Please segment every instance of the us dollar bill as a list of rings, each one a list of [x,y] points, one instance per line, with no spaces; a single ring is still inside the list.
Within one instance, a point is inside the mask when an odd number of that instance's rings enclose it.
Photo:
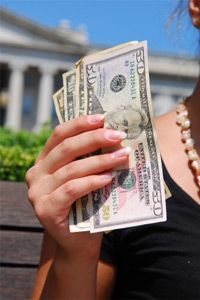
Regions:
[[[81,65],[80,68],[76,68],[63,74],[64,98],[64,102],[65,120],[68,121],[78,116],[85,114],[85,110],[84,95],[84,88],[83,83],[84,85],[82,70]],[[86,206],[88,199],[88,195],[86,195],[78,200],[72,205],[69,216],[69,227],[71,232],[77,232],[89,230],[90,224],[89,217]]]
[[[64,101],[65,121],[68,121],[75,118],[75,117],[80,115],[79,102],[79,88],[81,88],[80,78],[78,77],[77,76],[77,71],[78,70],[74,69],[72,70],[67,72],[63,74],[64,99]],[[86,198],[87,198],[87,195],[79,199],[72,205],[69,216],[69,227],[71,232],[84,231],[88,229],[89,230],[90,223],[89,221],[89,217],[87,217],[88,223],[86,227],[86,211],[84,203]]]
[[[64,89],[63,87],[57,91],[53,96],[53,99],[54,103],[57,116],[60,123],[61,123],[65,122],[65,116],[64,99]]]
[[[63,79],[63,87],[54,94],[53,97],[56,113],[60,123],[70,120],[85,113],[85,108],[83,96],[84,89],[83,84],[83,77],[77,77],[77,69],[72,70],[67,72],[62,75]],[[89,230],[90,225],[89,216],[87,209],[88,195],[85,195],[74,203],[71,208],[69,216],[69,226],[71,232],[77,232]],[[79,95],[80,94],[82,102],[79,110]],[[81,92],[79,93],[79,88]],[[80,109],[83,108],[83,111]]]
[[[76,83],[76,69],[74,69],[72,70],[67,72],[62,75],[63,77],[64,96],[64,104],[65,120],[67,121],[75,118],[76,114],[76,95],[75,91]]]
[[[71,211],[70,218],[70,231],[72,232],[85,231],[89,231],[90,229],[90,218],[92,214],[92,210],[90,198],[91,198],[91,195],[86,195],[81,198],[82,199],[77,200],[75,205],[73,207],[73,211]],[[84,93],[84,82],[83,63],[83,59],[80,59],[76,64],[76,106],[79,108],[77,112],[79,116],[83,115],[88,114],[87,104],[86,101]],[[138,42],[132,41],[130,42],[115,46],[111,48],[103,50],[97,53],[99,54],[99,55],[111,52],[115,50],[127,47],[129,45],[137,43]],[[98,106],[94,111],[94,106],[93,108],[93,114],[96,113],[101,113],[101,111]],[[96,53],[94,53],[87,56],[88,58],[95,57]]]
[[[84,196],[77,200],[74,204],[70,213],[69,224],[70,231],[72,232],[89,231],[90,229],[90,220],[91,214],[88,209],[88,195],[84,195]],[[82,60],[80,60],[76,65],[76,87],[75,89],[76,99],[77,115],[80,116],[85,115],[87,107],[85,102],[84,91],[84,84],[83,69]],[[82,157],[83,158],[87,156]]]
[[[85,96],[84,91],[84,81],[83,62],[83,58],[82,57],[76,64],[76,106],[78,110],[78,112],[77,112],[79,116],[88,114],[87,113],[87,105]],[[136,41],[133,41],[129,42],[112,47],[98,52],[98,55],[100,55],[112,52],[118,49],[124,48],[128,46],[129,45],[135,44],[138,42]],[[84,59],[89,58],[95,57],[96,53],[92,53],[84,58]]]
[[[84,94],[87,114],[100,113],[106,113],[105,123],[105,127],[126,132],[128,137],[122,142],[122,146],[127,146],[131,147],[131,151],[128,164],[122,166],[114,171],[114,177],[112,183],[104,188],[93,192],[90,197],[90,204],[93,212],[90,218],[90,231],[95,232],[159,222],[166,220],[165,194],[160,155],[158,149],[152,111],[149,77],[147,50],[146,42],[128,45],[127,47],[116,49],[113,51],[101,54],[97,54],[83,59]]]
[[[54,104],[59,123],[62,123],[69,120],[71,118],[75,117],[75,98],[74,94],[75,90],[74,80],[71,80],[71,76],[74,72],[74,69],[73,71],[67,72],[63,74],[63,87],[54,94],[53,97]],[[69,219],[69,223],[71,227],[71,231],[75,231],[74,226],[76,230],[77,218],[76,207],[76,203],[74,203],[70,211]]]
[[[83,70],[82,59],[78,65],[77,64],[76,71],[76,76],[77,80],[76,89],[76,96],[77,101],[76,102],[77,109],[77,113],[80,117],[81,116],[86,114],[86,106],[84,94],[84,77]]]

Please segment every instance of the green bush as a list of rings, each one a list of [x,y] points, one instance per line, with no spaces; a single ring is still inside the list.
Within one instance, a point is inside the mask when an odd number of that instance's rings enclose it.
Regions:
[[[33,133],[25,130],[21,130],[17,132],[4,128],[0,127],[0,180],[17,181],[24,181],[25,174],[28,169],[33,165],[36,158],[39,153],[43,147],[52,130],[50,128],[48,125],[44,125],[39,133]]]

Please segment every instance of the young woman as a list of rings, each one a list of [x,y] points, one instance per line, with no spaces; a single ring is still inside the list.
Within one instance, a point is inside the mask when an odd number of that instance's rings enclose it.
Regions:
[[[32,299],[110,299],[200,299],[200,163],[199,159],[200,149],[200,78],[193,93],[176,112],[176,108],[170,112],[156,119],[156,125],[160,149],[163,162],[164,178],[171,193],[171,197],[166,200],[168,218],[167,222],[118,230],[104,236],[102,242],[102,234],[78,233],[69,233],[68,228],[68,218],[70,207],[75,200],[92,191],[110,183],[112,179],[110,170],[126,161],[128,156],[127,150],[76,160],[76,158],[101,148],[119,145],[122,135],[118,132],[102,128],[103,120],[101,115],[85,116],[68,122],[57,127],[47,142],[34,167],[27,172],[26,180],[29,187],[29,199],[32,204],[38,218],[45,228],[45,233],[40,265]],[[189,0],[189,10],[193,25],[200,30],[200,0]],[[180,125],[176,123],[177,117]]]

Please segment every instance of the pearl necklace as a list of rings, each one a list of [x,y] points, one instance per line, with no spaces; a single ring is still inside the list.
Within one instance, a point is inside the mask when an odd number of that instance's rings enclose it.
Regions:
[[[182,140],[185,144],[187,156],[188,156],[189,162],[190,167],[195,175],[195,180],[198,186],[200,187],[200,160],[197,152],[194,147],[195,141],[194,143],[194,139],[191,136],[191,123],[188,117],[188,112],[187,108],[185,104],[186,100],[185,101],[179,104],[178,105],[176,110],[177,116],[176,120],[177,124],[181,127],[181,132]]]

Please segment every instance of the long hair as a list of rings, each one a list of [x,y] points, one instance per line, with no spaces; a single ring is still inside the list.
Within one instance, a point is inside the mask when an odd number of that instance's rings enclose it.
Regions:
[[[187,0],[178,0],[177,2],[176,0],[176,5],[173,9],[167,20],[165,25],[166,27],[166,31],[169,36],[172,35],[174,36],[174,33],[176,33],[176,36],[177,40],[179,39],[181,34],[182,34],[186,31],[191,27],[192,27],[191,20],[188,14],[188,9],[189,1]],[[197,29],[198,31],[196,44],[195,55],[199,62],[200,64],[200,30]],[[187,26],[185,29],[185,22],[184,24],[185,19],[189,19],[187,21]],[[171,32],[172,28],[172,26],[174,26],[175,32]]]

